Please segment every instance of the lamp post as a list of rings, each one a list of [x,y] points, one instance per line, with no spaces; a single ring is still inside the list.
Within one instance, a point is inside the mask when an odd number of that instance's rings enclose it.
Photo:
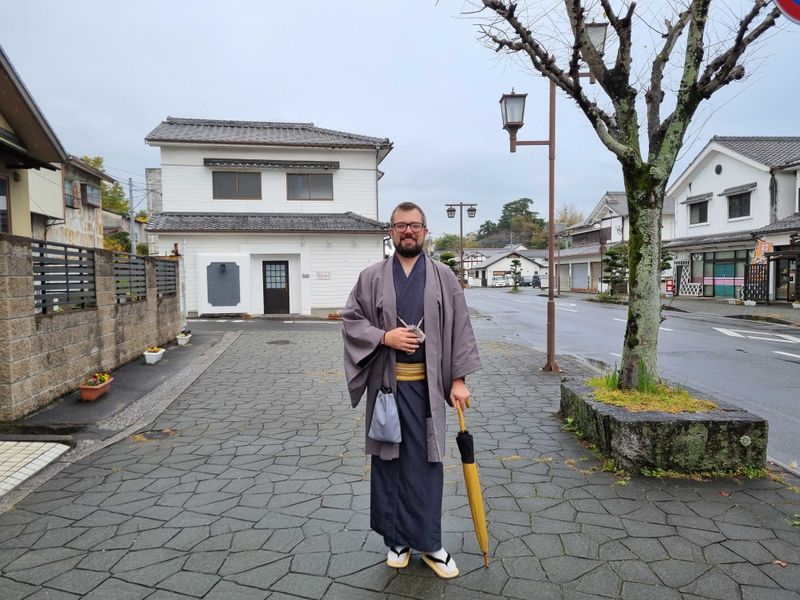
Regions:
[[[464,273],[464,259],[463,236],[463,211],[464,207],[467,207],[467,213],[469,218],[474,218],[476,214],[476,204],[473,204],[460,202],[456,204],[446,204],[447,208],[447,214],[448,218],[455,218],[456,207],[459,207],[460,215],[460,233],[459,237],[460,257],[460,274],[459,278],[463,288],[465,286]]]
[[[517,132],[524,124],[524,111],[527,94],[516,94],[512,88],[511,94],[503,94],[500,100],[503,126],[509,133],[510,152],[514,153],[519,145],[541,145],[548,146],[549,172],[549,183],[548,206],[549,210],[548,237],[548,290],[547,313],[547,359],[543,371],[560,372],[555,353],[555,330],[554,273],[555,219],[554,196],[555,164],[555,147],[556,121],[555,116],[556,84],[551,77],[549,88],[549,135],[547,140],[535,140],[517,141]],[[608,23],[586,23],[585,28],[592,44],[599,54],[603,54]],[[589,72],[578,73],[578,77],[589,77],[592,84],[595,77]]]

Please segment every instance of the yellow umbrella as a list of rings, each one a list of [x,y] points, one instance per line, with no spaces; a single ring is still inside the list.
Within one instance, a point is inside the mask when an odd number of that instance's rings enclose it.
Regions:
[[[474,445],[472,435],[467,431],[460,403],[456,402],[460,431],[456,437],[456,441],[460,451],[467,493],[478,545],[483,554],[485,567],[488,567],[489,560],[488,555],[488,534],[481,488],[474,458]]]

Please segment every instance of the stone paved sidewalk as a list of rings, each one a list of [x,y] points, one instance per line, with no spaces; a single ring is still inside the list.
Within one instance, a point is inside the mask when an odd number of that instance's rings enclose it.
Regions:
[[[492,562],[486,570],[476,546],[454,442],[445,468],[444,539],[463,573],[453,581],[441,581],[415,556],[410,566],[400,572],[386,567],[382,540],[368,529],[368,464],[363,454],[363,408],[350,410],[341,373],[340,333],[324,331],[244,333],[154,423],[151,430],[125,439],[70,466],[0,517],[0,598],[86,598],[90,600],[137,599],[362,599],[437,598],[466,600],[496,598],[583,600],[602,598],[695,600],[700,598],[785,600],[800,598],[800,528],[791,524],[800,510],[800,495],[774,480],[700,482],[632,477],[629,481],[601,471],[599,463],[556,421],[559,377],[538,372],[544,357],[526,348],[494,341],[480,344],[485,370],[469,379],[477,404],[465,415],[478,443],[477,457],[488,510]],[[575,373],[581,368],[565,360],[560,364]],[[455,415],[448,424],[455,435]]]

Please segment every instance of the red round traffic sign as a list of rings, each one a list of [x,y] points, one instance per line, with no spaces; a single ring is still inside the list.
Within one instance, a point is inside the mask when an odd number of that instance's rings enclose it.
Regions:
[[[800,0],[775,0],[776,4],[785,16],[793,22],[800,24]]]

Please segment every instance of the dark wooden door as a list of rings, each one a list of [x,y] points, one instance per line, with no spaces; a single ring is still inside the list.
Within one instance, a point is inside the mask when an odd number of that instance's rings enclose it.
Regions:
[[[264,314],[289,314],[289,293],[288,270],[288,261],[263,261],[264,307]]]

